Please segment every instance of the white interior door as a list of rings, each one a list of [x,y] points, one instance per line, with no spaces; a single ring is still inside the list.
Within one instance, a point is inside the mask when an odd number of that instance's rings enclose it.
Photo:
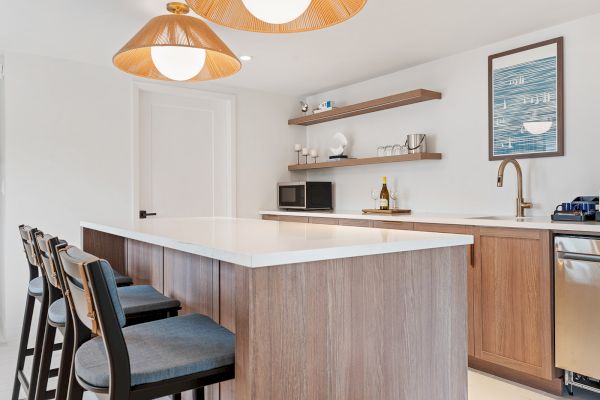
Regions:
[[[139,90],[139,211],[145,210],[153,218],[226,216],[233,216],[232,119],[232,110],[231,99],[201,94],[195,95],[193,90],[185,90],[181,94],[174,92],[169,93]]]

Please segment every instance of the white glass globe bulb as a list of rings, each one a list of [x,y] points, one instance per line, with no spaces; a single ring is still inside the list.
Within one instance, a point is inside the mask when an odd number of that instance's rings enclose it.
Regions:
[[[170,79],[177,81],[185,81],[193,78],[201,71],[204,66],[206,58],[206,51],[203,49],[189,47],[175,46],[153,46],[151,49],[151,57],[155,66],[161,74]]]
[[[312,0],[241,0],[250,13],[262,21],[272,24],[283,24],[295,20],[303,14],[309,6]]]

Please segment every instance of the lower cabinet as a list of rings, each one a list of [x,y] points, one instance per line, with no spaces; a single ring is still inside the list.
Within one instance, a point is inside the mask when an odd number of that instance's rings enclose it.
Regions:
[[[459,225],[429,224],[388,221],[373,221],[366,225],[363,220],[356,220],[364,226],[372,226],[378,228],[397,229],[474,235],[475,241],[468,254],[468,337],[469,366],[517,382],[559,395],[563,389],[559,376],[562,372],[554,367],[553,279],[551,232],[546,230],[494,228]]]
[[[474,326],[475,354],[471,362],[474,367],[554,393],[560,393],[562,389],[558,371],[554,368],[553,319],[553,280],[551,232],[544,230],[490,228],[476,228],[475,277],[473,284]]]

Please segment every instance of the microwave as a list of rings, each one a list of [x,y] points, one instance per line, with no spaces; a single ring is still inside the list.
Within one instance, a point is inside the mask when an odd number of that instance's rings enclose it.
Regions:
[[[333,196],[331,182],[296,182],[292,183],[278,183],[278,208],[283,209],[312,210],[333,210],[333,204],[332,200]]]

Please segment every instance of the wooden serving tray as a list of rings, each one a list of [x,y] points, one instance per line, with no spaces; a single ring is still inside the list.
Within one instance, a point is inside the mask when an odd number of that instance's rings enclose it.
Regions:
[[[400,214],[408,214],[412,213],[410,209],[391,209],[387,210],[373,209],[362,209],[363,214],[383,214],[387,215]]]

